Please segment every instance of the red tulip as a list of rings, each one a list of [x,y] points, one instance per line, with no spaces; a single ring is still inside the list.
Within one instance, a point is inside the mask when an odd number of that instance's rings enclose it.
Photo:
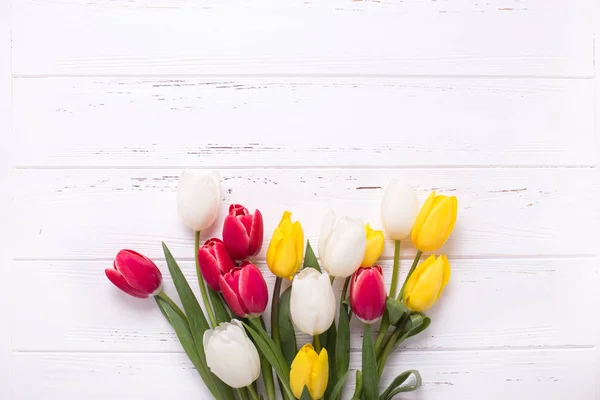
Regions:
[[[229,272],[220,277],[220,286],[223,296],[229,307],[236,315],[243,318],[249,316],[258,316],[262,314],[266,308],[268,300],[268,288],[261,272],[255,265],[245,260],[240,266],[233,269]]]
[[[105,273],[108,278],[113,284],[126,293],[132,296],[140,298],[145,298],[156,295],[162,291],[162,274],[156,265],[148,258],[132,250],[120,250],[113,263],[113,268],[106,268]]]
[[[223,242],[217,238],[211,238],[205,242],[203,246],[199,248],[198,255],[198,259],[201,273],[209,287],[215,291],[219,291],[219,280],[220,276],[228,272],[236,266],[235,262],[228,253]]]
[[[223,233],[223,241],[228,251],[235,260],[243,260],[260,252],[263,240],[263,221],[261,213],[257,209],[252,215],[244,206],[237,204],[232,204],[229,208],[229,213],[224,220]]]
[[[350,289],[350,305],[354,313],[359,319],[365,323],[372,323],[379,319],[384,313],[386,304],[386,294],[382,271],[380,266],[373,266],[371,267],[361,267],[352,275]]]

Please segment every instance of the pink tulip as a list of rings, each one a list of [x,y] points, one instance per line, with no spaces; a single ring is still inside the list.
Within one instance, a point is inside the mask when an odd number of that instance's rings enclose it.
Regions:
[[[205,242],[203,246],[199,248],[198,255],[198,259],[201,273],[209,287],[215,291],[219,291],[219,278],[224,274],[236,267],[235,262],[227,251],[227,250],[223,242],[217,238],[211,238]]]
[[[372,323],[379,319],[384,313],[386,304],[386,294],[382,271],[380,266],[373,266],[371,267],[364,267],[360,268],[352,275],[350,287],[350,305],[355,315],[364,323]]]
[[[252,215],[244,206],[237,204],[232,204],[229,208],[229,213],[224,220],[223,231],[223,241],[228,251],[235,260],[243,260],[260,252],[263,240],[263,221],[261,213],[257,209]]]
[[[244,318],[248,316],[254,317],[262,314],[266,308],[268,301],[268,289],[261,271],[252,263],[245,261],[240,266],[233,269],[229,272],[220,277],[220,286],[223,296],[229,307],[238,317]]]
[[[113,284],[126,293],[132,296],[140,298],[145,298],[156,295],[162,291],[162,274],[156,265],[148,258],[132,250],[120,250],[113,263],[113,268],[106,268],[105,273],[108,278]]]

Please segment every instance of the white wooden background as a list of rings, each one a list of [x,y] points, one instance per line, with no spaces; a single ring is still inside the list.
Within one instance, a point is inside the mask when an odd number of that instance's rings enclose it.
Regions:
[[[405,399],[600,399],[599,344],[598,192],[596,115],[598,39],[595,34],[594,0],[46,0],[0,0],[0,164],[1,192],[0,399],[200,399],[208,395],[153,302],[129,298],[112,287],[102,273],[120,248],[130,247],[153,257],[167,275],[159,241],[165,240],[193,279],[192,236],[177,219],[174,199],[178,175],[183,167],[220,170],[224,180],[224,206],[233,201],[263,210],[268,235],[286,208],[302,221],[308,238],[316,243],[321,218],[328,208],[361,217],[379,227],[379,203],[385,186],[392,177],[404,177],[416,187],[422,200],[432,188],[459,197],[459,220],[452,238],[443,249],[450,257],[454,273],[443,299],[431,312],[433,325],[393,357],[384,382],[403,369],[419,368],[425,381],[421,390]],[[404,246],[402,268],[405,273],[415,249]],[[392,246],[388,242],[383,263],[389,276]],[[360,350],[360,330],[357,324],[351,348]],[[354,353],[352,369],[360,365]]]

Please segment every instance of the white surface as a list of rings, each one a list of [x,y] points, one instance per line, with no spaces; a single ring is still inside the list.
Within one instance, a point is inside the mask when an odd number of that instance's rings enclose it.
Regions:
[[[183,167],[219,169],[224,179],[224,205],[236,201],[263,210],[268,238],[282,211],[289,208],[304,225],[307,237],[316,243],[320,219],[328,208],[361,217],[379,227],[379,203],[385,186],[391,177],[404,177],[416,186],[421,200],[432,189],[459,197],[459,222],[444,250],[450,257],[454,274],[442,301],[431,312],[433,325],[392,358],[383,381],[408,368],[420,368],[425,386],[405,399],[600,399],[598,294],[597,231],[598,88],[593,0],[487,0],[294,1],[22,0],[0,3],[0,85],[1,271],[5,277],[0,320],[0,399],[198,399],[208,395],[153,302],[126,297],[110,285],[102,273],[119,249],[127,246],[153,257],[167,275],[159,243],[164,239],[182,263],[185,273],[193,279],[192,236],[177,220],[174,198],[177,176]],[[403,243],[401,271],[405,274],[415,249]],[[392,247],[389,241],[382,262],[389,281]],[[360,325],[354,324],[353,351],[360,348]],[[355,351],[351,367],[360,365]],[[256,263],[265,269],[262,255]]]

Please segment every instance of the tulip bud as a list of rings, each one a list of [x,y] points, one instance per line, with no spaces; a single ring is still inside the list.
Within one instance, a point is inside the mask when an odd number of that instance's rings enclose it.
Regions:
[[[252,263],[245,261],[240,267],[236,267],[219,278],[220,286],[223,296],[229,307],[237,316],[244,318],[249,316],[254,317],[261,315],[266,308],[268,301],[268,289],[261,271]]]
[[[450,265],[446,256],[442,255],[437,258],[432,254],[414,270],[406,283],[403,296],[404,301],[408,308],[415,311],[422,312],[434,305],[441,295],[450,278]]]
[[[292,224],[291,217],[291,212],[285,211],[278,226],[274,231],[268,249],[266,257],[268,266],[272,273],[279,277],[291,279],[301,266],[303,257],[304,241],[304,235],[301,224],[297,221]]]
[[[237,260],[242,260],[259,253],[262,247],[263,235],[263,220],[260,211],[255,210],[254,214],[250,214],[246,208],[238,204],[232,204],[229,208],[229,214],[226,216],[223,227],[223,241],[228,251],[233,258]]]
[[[234,319],[229,323],[221,323],[217,328],[206,330],[203,337],[204,350],[208,367],[215,375],[225,383],[233,388],[241,388],[252,384],[258,377],[260,373],[260,361],[258,352],[255,346],[248,337],[240,321]]]
[[[384,314],[386,303],[386,293],[382,271],[380,266],[358,268],[351,278],[349,300],[350,298],[350,305],[354,313],[362,322],[370,324],[378,320]]]
[[[410,233],[416,218],[418,211],[418,200],[414,191],[411,186],[394,178],[389,184],[382,199],[381,210],[381,217],[386,232],[393,240],[401,240],[407,237]]]
[[[180,176],[177,197],[178,212],[184,224],[189,228],[195,231],[200,231],[210,226],[215,220],[218,213],[221,200],[220,178],[218,173],[214,172],[210,174],[202,174],[196,173],[190,170],[184,170]]]
[[[333,212],[329,212],[324,218],[321,229],[319,239],[319,257],[325,269],[331,276],[345,278],[353,274],[360,265],[365,254],[366,246],[366,238],[364,225],[360,220],[347,217],[341,217],[337,218]]]
[[[457,200],[455,196],[448,197],[441,195],[436,195],[434,190],[429,196],[419,212],[411,234],[411,238],[414,245],[421,251],[433,251],[439,248],[445,243],[453,229],[457,216]]]
[[[220,291],[219,284],[219,277],[237,266],[227,251],[223,242],[217,238],[211,238],[205,242],[203,246],[198,249],[198,258],[200,270],[205,281],[210,288],[216,291]]]
[[[311,397],[314,400],[322,398],[327,387],[329,376],[329,369],[328,354],[324,347],[318,355],[311,344],[305,344],[298,352],[291,365],[290,374],[290,386],[293,393],[297,400],[301,398],[304,387],[307,387]]]
[[[106,268],[105,273],[108,278],[113,284],[126,293],[132,296],[140,298],[145,298],[156,295],[162,291],[162,274],[155,264],[148,258],[132,250],[120,250],[113,263],[113,268]]]
[[[290,312],[292,320],[295,326],[303,332],[312,336],[318,335],[326,331],[331,325],[334,319],[336,306],[334,293],[328,276],[312,268],[305,268],[293,278],[290,300]]]
[[[365,225],[366,239],[367,242],[363,260],[360,267],[369,267],[375,264],[378,259],[383,251],[384,247],[384,236],[382,231],[378,230],[373,230],[368,223]]]

